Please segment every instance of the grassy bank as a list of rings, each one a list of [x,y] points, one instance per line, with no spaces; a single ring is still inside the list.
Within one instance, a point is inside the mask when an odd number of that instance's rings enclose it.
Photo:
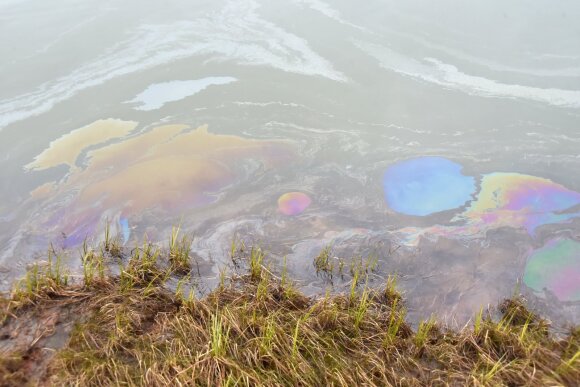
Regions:
[[[51,384],[100,385],[361,385],[575,385],[580,378],[580,329],[572,330],[566,338],[552,337],[544,320],[528,310],[521,299],[507,300],[497,307],[502,317],[493,319],[484,311],[474,316],[473,325],[460,331],[446,329],[433,319],[422,322],[415,331],[406,323],[404,300],[397,291],[395,278],[390,277],[381,291],[367,289],[364,285],[364,273],[358,273],[348,294],[308,299],[283,273],[275,274],[266,266],[263,252],[257,248],[240,252],[232,244],[232,256],[247,274],[222,278],[221,285],[207,296],[197,299],[188,285],[192,265],[187,241],[174,232],[169,247],[164,250],[147,243],[126,256],[121,247],[109,238],[97,249],[84,248],[82,255],[84,271],[82,278],[71,278],[56,254],[49,254],[48,263],[33,266],[12,293],[1,298],[0,359],[0,385]],[[168,278],[180,279],[171,291],[166,285]],[[324,256],[313,261],[317,268],[324,267]]]

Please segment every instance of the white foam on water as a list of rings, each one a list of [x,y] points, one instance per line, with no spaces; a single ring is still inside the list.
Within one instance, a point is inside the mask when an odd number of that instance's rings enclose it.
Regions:
[[[331,63],[312,50],[306,40],[291,33],[260,17],[257,11],[259,7],[258,3],[252,0],[234,0],[228,2],[222,9],[195,20],[180,21],[168,24],[145,25],[132,32],[129,38],[117,44],[95,60],[80,67],[69,74],[42,84],[33,91],[16,97],[0,101],[0,129],[14,122],[50,111],[55,105],[70,98],[91,87],[96,86],[125,75],[167,64],[181,59],[202,55],[216,61],[232,61],[242,65],[267,66],[288,72],[312,76],[318,76],[341,82],[347,81],[346,76],[334,69]]]
[[[233,77],[207,77],[202,79],[192,80],[178,80],[160,83],[156,83],[149,86],[134,98],[126,103],[136,103],[140,105],[133,107],[137,110],[148,111],[159,109],[167,103],[182,100],[198,93],[213,85],[223,85],[238,81]]]
[[[296,3],[306,5],[311,9],[321,13],[323,15],[340,23],[365,32],[369,32],[369,30],[365,28],[355,24],[347,21],[341,16],[340,12],[333,8],[327,3],[320,0],[295,0]]]
[[[456,67],[433,58],[424,58],[420,60],[403,55],[385,46],[365,42],[355,41],[356,45],[368,54],[378,60],[383,68],[420,80],[435,84],[472,95],[486,97],[496,97],[524,99],[549,104],[554,106],[570,108],[580,108],[580,91],[551,88],[542,88],[503,83],[482,77],[467,74],[462,72]]]
[[[530,67],[515,66],[498,62],[494,60],[467,53],[461,50],[450,47],[437,43],[433,40],[423,37],[393,29],[389,29],[389,33],[409,40],[426,48],[433,49],[459,60],[466,61],[476,65],[482,66],[494,71],[506,73],[511,73],[536,77],[580,77],[580,66],[556,66],[552,65],[544,67]],[[534,56],[526,55],[536,60],[543,59],[578,60],[580,56],[556,55],[536,55]]]

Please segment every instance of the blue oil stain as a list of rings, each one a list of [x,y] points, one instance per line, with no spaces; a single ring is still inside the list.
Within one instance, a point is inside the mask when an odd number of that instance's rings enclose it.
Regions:
[[[385,172],[383,178],[383,185],[386,201],[389,207],[395,211],[403,214],[419,216],[424,216],[439,212],[457,208],[462,206],[471,199],[476,189],[475,178],[461,174],[462,166],[443,157],[421,157],[399,162],[389,167]]]
[[[129,240],[130,235],[130,231],[128,219],[126,218],[121,218],[119,222],[121,230],[121,234],[123,235],[124,244],[125,243]]]

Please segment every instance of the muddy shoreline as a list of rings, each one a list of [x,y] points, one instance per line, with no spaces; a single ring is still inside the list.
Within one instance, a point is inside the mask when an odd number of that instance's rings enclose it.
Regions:
[[[11,293],[1,297],[0,358],[0,385],[49,385],[58,384],[103,385],[170,385],[177,381],[184,385],[351,385],[356,382],[371,385],[539,385],[552,384],[572,386],[580,377],[580,327],[571,328],[565,335],[554,335],[549,329],[549,323],[527,308],[525,300],[517,295],[488,310],[482,309],[464,329],[451,329],[433,318],[423,321],[414,330],[406,321],[405,299],[397,289],[396,277],[390,275],[382,289],[369,289],[366,283],[373,262],[343,269],[351,278],[350,292],[309,298],[288,277],[286,270],[273,272],[264,252],[260,248],[232,247],[232,258],[239,270],[235,273],[222,272],[218,288],[199,299],[191,282],[195,267],[187,239],[172,238],[166,250],[146,242],[127,256],[118,242],[107,240],[95,248],[85,247],[83,254],[83,276],[73,278],[57,256],[51,255],[43,265],[33,265]],[[329,270],[328,258],[323,250],[312,262],[321,276]],[[176,286],[168,286],[171,278]]]

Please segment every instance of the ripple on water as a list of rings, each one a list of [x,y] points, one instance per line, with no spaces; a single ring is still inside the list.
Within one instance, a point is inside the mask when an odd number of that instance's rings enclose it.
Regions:
[[[242,65],[266,66],[288,72],[311,76],[319,76],[344,83],[349,79],[311,47],[307,40],[288,31],[262,17],[259,12],[260,4],[252,0],[229,0],[217,11],[200,13],[195,19],[183,20],[181,16],[174,22],[162,24],[145,24],[127,33],[128,37],[108,48],[105,52],[63,76],[40,85],[30,92],[8,99],[0,100],[0,129],[18,121],[50,111],[59,103],[71,99],[84,90],[127,75],[190,58],[209,58],[215,61],[233,61]]]

